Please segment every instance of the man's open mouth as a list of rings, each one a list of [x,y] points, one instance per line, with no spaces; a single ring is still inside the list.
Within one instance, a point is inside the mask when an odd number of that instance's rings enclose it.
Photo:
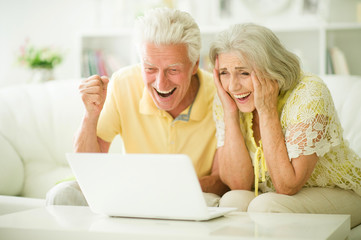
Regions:
[[[161,91],[154,88],[160,97],[165,98],[170,96],[175,92],[176,88],[176,87],[174,88],[169,91]]]

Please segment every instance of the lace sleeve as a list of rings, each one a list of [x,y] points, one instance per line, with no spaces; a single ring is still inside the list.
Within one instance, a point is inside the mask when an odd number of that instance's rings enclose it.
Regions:
[[[213,103],[213,118],[216,124],[216,132],[217,144],[217,148],[220,147],[224,146],[225,130],[224,117],[223,108],[220,100],[217,93],[215,95]]]
[[[293,91],[285,105],[281,115],[281,123],[285,133],[285,139],[289,157],[290,159],[299,157],[301,155],[309,155],[316,153],[319,157],[330,151],[331,146],[339,145],[342,140],[342,129],[340,125],[331,95],[326,85],[319,78],[309,78],[308,81],[302,81]]]

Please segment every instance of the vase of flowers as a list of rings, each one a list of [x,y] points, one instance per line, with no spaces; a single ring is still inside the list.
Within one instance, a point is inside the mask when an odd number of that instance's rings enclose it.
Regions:
[[[62,55],[59,50],[49,47],[43,47],[41,48],[33,46],[26,42],[20,49],[20,53],[18,59],[20,63],[26,66],[32,70],[32,76],[30,81],[35,83],[48,81],[54,79],[53,70],[55,66],[59,65],[62,61]]]
[[[44,82],[49,81],[54,79],[53,69],[51,68],[32,68],[31,82],[34,83]]]

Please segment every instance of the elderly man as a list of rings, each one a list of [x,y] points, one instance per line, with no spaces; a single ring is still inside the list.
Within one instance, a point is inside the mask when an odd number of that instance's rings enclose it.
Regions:
[[[215,127],[212,117],[212,103],[215,92],[211,75],[198,68],[201,43],[199,28],[189,14],[178,10],[163,8],[157,8],[149,11],[137,21],[135,33],[141,64],[127,67],[120,70],[113,75],[107,92],[109,81],[107,77],[93,76],[83,81],[79,87],[86,111],[80,128],[75,139],[75,152],[108,152],[111,142],[118,133],[122,136],[126,153],[178,153],[187,154],[191,158],[207,201],[211,205],[217,205],[218,198],[229,189],[221,181],[218,175],[218,166],[213,161],[216,146]],[[54,187],[47,195],[47,204],[72,205],[85,205],[86,202],[76,182],[65,182]]]

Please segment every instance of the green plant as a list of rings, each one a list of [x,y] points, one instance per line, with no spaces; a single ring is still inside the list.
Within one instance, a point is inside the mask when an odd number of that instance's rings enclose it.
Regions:
[[[54,48],[48,47],[43,47],[41,48],[31,45],[27,42],[26,41],[25,45],[20,48],[20,53],[18,57],[19,62],[31,68],[44,68],[51,69],[62,62],[62,56],[61,52]]]

